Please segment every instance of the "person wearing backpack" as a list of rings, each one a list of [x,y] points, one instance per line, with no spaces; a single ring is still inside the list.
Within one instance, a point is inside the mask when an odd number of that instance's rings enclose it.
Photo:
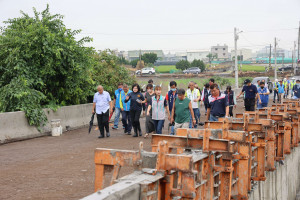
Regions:
[[[207,110],[208,106],[209,103],[208,98],[210,94],[210,92],[209,87],[210,87],[209,83],[206,83],[202,92],[202,95],[201,95],[203,103],[205,107],[205,115],[207,114]]]
[[[223,93],[226,94],[228,99],[229,105],[229,116],[232,117],[233,117],[233,107],[236,107],[236,98],[235,93],[231,88],[231,86],[227,86],[226,91]]]
[[[160,86],[156,86],[155,89],[155,96],[152,97],[149,103],[147,111],[147,116],[150,116],[150,110],[152,113],[152,119],[154,123],[155,129],[156,134],[162,134],[162,129],[164,125],[166,115],[165,113],[167,110],[168,118],[169,122],[170,120],[170,115],[169,110],[167,107],[167,101],[165,97],[161,95],[161,88]]]
[[[170,113],[172,113],[173,105],[177,97],[177,83],[175,81],[171,81],[169,85],[170,87],[170,89],[166,95],[166,99],[168,103],[168,108]],[[175,133],[174,128],[174,124],[170,123],[169,126],[171,126],[171,133],[169,134],[174,135]]]

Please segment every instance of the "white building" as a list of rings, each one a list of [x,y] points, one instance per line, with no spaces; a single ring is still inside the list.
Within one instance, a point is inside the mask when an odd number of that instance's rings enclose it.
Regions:
[[[213,55],[217,55],[216,61],[217,60],[227,60],[229,59],[228,52],[228,46],[226,44],[222,45],[217,44],[219,45],[215,46],[212,46],[211,48],[211,52]]]
[[[242,55],[243,57],[243,61],[250,60],[252,57],[253,59],[253,54],[251,49],[242,48],[237,50],[237,55],[240,56]],[[231,50],[231,60],[234,56],[235,58],[235,50]]]
[[[187,59],[190,63],[191,62],[196,59],[197,60],[207,61],[208,60],[207,55],[211,52],[207,51],[187,51]]]
[[[176,52],[175,55],[175,57],[179,60],[187,60],[187,52]]]

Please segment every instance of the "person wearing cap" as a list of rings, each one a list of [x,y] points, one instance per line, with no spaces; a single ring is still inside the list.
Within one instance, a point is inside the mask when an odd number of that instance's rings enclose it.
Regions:
[[[294,84],[293,91],[294,95],[293,95],[292,99],[299,99],[300,97],[300,80],[297,80],[295,86]]]
[[[276,95],[277,97],[277,102],[281,101],[279,99],[278,90],[278,86],[279,84],[278,79],[275,79],[275,82],[273,84],[274,92],[274,96],[273,103],[275,103]]]
[[[245,110],[248,111],[254,111],[255,109],[255,98],[257,97],[259,103],[261,104],[261,100],[259,95],[258,94],[257,87],[251,83],[252,82],[248,79],[247,78],[244,82],[245,85],[244,85],[242,90],[240,94],[236,97],[238,98],[243,94],[245,93],[245,99],[244,97],[245,105]]]
[[[269,98],[270,91],[269,90],[266,86],[265,88],[265,82],[261,81],[260,83],[260,87],[258,89],[258,93],[260,97],[261,103],[257,102],[257,109],[266,107],[268,106]]]
[[[294,96],[293,91],[294,86],[296,85],[296,81],[294,77],[291,79],[290,86],[290,92],[291,98]]]
[[[287,98],[289,94],[289,86],[290,82],[291,81],[287,80],[287,78],[284,78],[283,82],[285,94],[284,92],[284,98]]]
[[[285,87],[282,80],[280,80],[278,86],[278,94],[280,101],[278,102],[282,103],[283,102],[283,98],[285,93]]]

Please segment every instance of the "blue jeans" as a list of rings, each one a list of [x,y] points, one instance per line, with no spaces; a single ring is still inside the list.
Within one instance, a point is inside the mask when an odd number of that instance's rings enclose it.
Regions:
[[[268,106],[268,103],[260,103],[262,104],[257,103],[257,109],[263,108]]]
[[[119,108],[115,107],[115,111],[114,126],[116,128],[118,128],[119,118],[120,118],[121,108]]]
[[[122,122],[124,126],[125,130],[126,133],[130,133],[132,128],[131,118],[130,115],[130,111],[122,111]]]
[[[209,122],[210,121],[220,121],[217,119],[221,118],[225,118],[223,117],[216,117],[210,114]]]
[[[174,126],[171,126],[171,131],[170,135],[175,135],[175,130]]]
[[[196,123],[194,127],[195,128],[197,128],[198,122],[198,118],[200,122],[200,112],[198,108],[193,108],[194,116],[195,120],[196,118]],[[190,117],[189,128],[192,128],[192,124],[193,126],[192,121],[192,117],[190,113]]]
[[[156,134],[162,134],[162,129],[164,125],[164,121],[166,120],[153,120],[155,128]]]

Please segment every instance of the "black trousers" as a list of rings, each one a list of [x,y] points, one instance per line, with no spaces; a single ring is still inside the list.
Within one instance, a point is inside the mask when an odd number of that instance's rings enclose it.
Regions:
[[[140,123],[139,118],[140,120],[141,110],[130,110],[130,114],[132,125],[133,126],[135,131],[136,131],[136,129],[140,131],[141,131]]]
[[[104,128],[106,129],[106,133],[109,133],[109,121],[108,123],[109,117],[109,108],[105,113],[99,114],[97,114],[98,128],[99,126],[100,133],[103,137],[104,135]]]
[[[246,98],[245,101],[245,110],[248,111],[255,111],[255,98]]]
[[[230,106],[229,109],[229,116],[232,117],[233,117],[233,106]]]
[[[122,117],[122,122],[125,128],[125,132],[128,133],[130,133],[132,128],[131,118],[130,115],[130,111],[121,111]]]
[[[276,97],[277,95],[278,103],[280,101],[278,93],[278,92],[279,91],[274,89],[274,97],[273,101],[275,102]]]

